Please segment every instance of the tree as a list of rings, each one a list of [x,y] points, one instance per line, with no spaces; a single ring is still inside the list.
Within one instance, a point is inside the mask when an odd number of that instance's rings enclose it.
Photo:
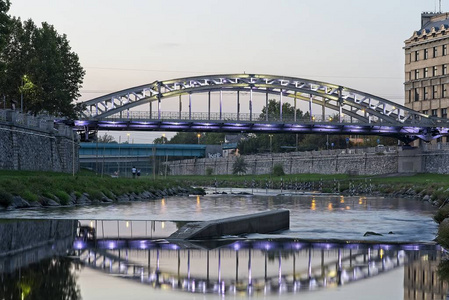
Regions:
[[[201,139],[201,143],[203,144],[212,145],[219,145],[224,143],[225,141],[225,135],[227,134],[223,133],[207,132],[208,133],[204,133]]]
[[[248,166],[246,162],[243,157],[239,156],[239,158],[238,156],[233,164],[233,174],[238,174],[238,175],[242,174],[246,174]]]
[[[99,136],[97,141],[99,142],[97,143],[118,143],[115,140],[113,136],[106,133],[105,132],[103,136]]]
[[[153,140],[153,144],[164,144],[168,143],[168,139],[164,136],[162,136]]]
[[[266,119],[266,115],[268,114],[268,120],[271,121],[279,121],[280,119],[280,102],[273,99],[269,99],[268,106],[264,106],[262,109],[262,112],[259,117],[261,121]],[[282,104],[283,119],[289,119],[293,120],[295,109],[295,108],[290,105],[290,103],[286,102]],[[307,112],[304,116],[303,113],[300,109],[296,109],[296,115],[296,116],[298,120],[303,118],[304,117],[308,117],[309,114]]]
[[[177,132],[176,135],[172,137],[168,143],[173,144],[197,144],[198,142],[197,133],[191,132]]]
[[[10,6],[10,1],[8,0],[0,0],[0,52],[7,43],[10,29],[10,18],[8,14],[7,14],[9,10]]]
[[[251,154],[263,152],[276,152],[287,151],[282,147],[296,147],[297,138],[295,134],[275,134],[271,135],[267,134],[250,134],[247,139],[239,142],[238,147],[240,154]],[[269,121],[280,121],[280,102],[272,99],[270,99],[267,106],[263,107],[262,112],[259,117],[260,120],[265,120],[267,113]],[[282,107],[283,111],[283,119],[293,120],[295,109],[288,103],[283,103]],[[296,115],[298,120],[302,118],[308,118],[308,113],[304,114],[300,109],[296,109]],[[304,135],[298,135],[298,142],[304,138]]]
[[[0,92],[7,97],[8,102],[18,102],[22,95],[24,105],[23,110],[34,114],[47,113],[57,116],[75,118],[77,112],[83,108],[72,103],[80,96],[79,91],[81,87],[83,78],[85,73],[79,62],[78,55],[71,50],[66,35],[60,35],[49,23],[43,23],[41,28],[37,27],[31,19],[22,23],[20,19],[13,18],[10,23],[7,44],[0,53],[0,59],[4,64],[3,79],[0,83]]]

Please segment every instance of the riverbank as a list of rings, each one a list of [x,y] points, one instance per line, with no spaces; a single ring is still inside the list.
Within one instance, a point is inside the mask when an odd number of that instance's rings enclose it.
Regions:
[[[390,196],[394,197],[411,198],[429,202],[438,207],[449,201],[449,175],[429,174],[418,174],[410,176],[396,175],[376,177],[368,177],[345,175],[300,174],[279,176],[265,175],[232,176],[228,175],[214,176],[177,176],[159,177],[155,180],[150,177],[140,177],[135,179],[104,177],[88,171],[82,171],[73,176],[64,173],[21,171],[0,171],[0,207],[12,209],[17,208],[52,206],[86,205],[96,203],[108,203],[156,199],[176,195],[203,194],[205,190],[192,188],[192,186],[226,188],[269,189],[287,192],[291,191],[330,193],[345,195]]]
[[[415,198],[419,200],[429,202],[436,206],[440,207],[443,203],[449,202],[449,175],[433,174],[422,174],[408,175],[392,174],[388,176],[356,176],[344,174],[338,175],[306,174],[295,174],[282,176],[264,175],[259,175],[233,176],[229,175],[213,176],[169,176],[174,180],[181,180],[188,185],[195,186],[207,186],[221,188],[237,188],[272,189],[288,191],[306,191],[310,192],[315,191],[323,193],[333,193],[345,195],[357,195],[388,196],[392,197]]]
[[[168,196],[198,194],[203,194],[204,190],[193,188],[176,179],[158,179],[154,180],[147,178],[120,178],[102,177],[90,172],[82,171],[74,176],[62,173],[25,171],[0,171],[0,208],[8,209],[38,207],[85,205],[103,203],[122,202],[157,199]]]

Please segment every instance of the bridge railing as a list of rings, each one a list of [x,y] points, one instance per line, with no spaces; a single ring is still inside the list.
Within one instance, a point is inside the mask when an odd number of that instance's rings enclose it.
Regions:
[[[124,111],[105,118],[105,120],[113,121],[136,120],[175,120],[210,121],[228,121],[261,122],[272,122],[295,123],[317,122],[322,123],[326,122],[333,123],[340,123],[340,118],[335,115],[315,115],[309,116],[297,115],[296,117],[293,115],[283,115],[282,118],[279,116],[270,115],[267,117],[259,113],[255,113],[251,114],[247,113],[227,113],[190,112],[161,112],[159,117],[158,112],[138,111]],[[347,116],[341,116],[341,123],[364,123],[357,119]],[[382,121],[372,117],[372,122],[380,122]],[[93,114],[90,118],[94,118]]]

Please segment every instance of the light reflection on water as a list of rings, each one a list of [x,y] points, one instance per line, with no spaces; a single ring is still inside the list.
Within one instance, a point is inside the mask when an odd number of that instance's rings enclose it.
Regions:
[[[122,299],[121,292],[126,291],[131,299],[143,299],[152,295],[158,299],[215,299],[219,295],[226,298],[241,297],[292,299],[297,296],[303,299],[422,299],[443,299],[447,291],[447,282],[440,281],[437,269],[444,255],[438,247],[417,244],[403,245],[312,243],[289,241],[243,241],[218,243],[210,247],[210,242],[193,244],[187,247],[160,240],[113,239],[83,242],[70,253],[70,257],[58,256],[24,266],[1,274],[0,295],[12,299],[20,299],[20,294],[29,293],[31,299],[47,296],[51,299],[65,299],[71,293],[74,300],[105,299]],[[109,282],[107,289],[102,289],[104,282]]]
[[[429,204],[413,199],[365,197],[321,196],[315,195],[293,196],[248,196],[208,195],[191,197],[172,197],[144,202],[121,203],[75,207],[18,210],[0,212],[0,218],[65,218],[99,220],[117,219],[126,220],[166,220],[195,221],[208,220],[252,213],[274,209],[290,209],[290,230],[283,233],[284,237],[311,239],[335,239],[393,241],[430,241],[434,239],[438,227],[432,219],[435,208]],[[384,236],[366,237],[362,236],[368,231],[378,232]],[[253,238],[265,236],[252,235]]]

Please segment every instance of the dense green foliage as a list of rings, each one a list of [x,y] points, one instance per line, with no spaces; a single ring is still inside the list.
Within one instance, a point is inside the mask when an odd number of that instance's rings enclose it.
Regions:
[[[0,62],[1,68],[0,95],[5,96],[8,107],[21,108],[21,100],[23,96],[23,111],[29,113],[48,113],[56,116],[75,117],[76,113],[82,107],[72,104],[80,95],[79,91],[81,87],[83,78],[85,73],[79,62],[77,54],[72,51],[66,35],[60,35],[53,26],[44,22],[39,28],[31,19],[23,22],[18,18],[6,19],[4,11],[8,9],[9,2],[0,1]]]
[[[246,174],[248,166],[246,162],[242,156],[238,156],[240,157],[237,157],[232,166],[233,174],[242,175],[242,174]]]
[[[284,168],[283,170],[283,165],[281,164],[276,164],[273,166],[272,173],[275,176],[281,176],[285,175]]]
[[[7,39],[10,29],[10,18],[8,14],[8,13],[10,6],[10,1],[8,0],[0,0],[0,51],[2,50],[7,43]]]
[[[295,150],[302,151],[307,151],[327,149],[342,149],[355,146],[351,142],[347,143],[345,139],[349,136],[336,135],[314,134],[248,134],[246,139],[239,142],[238,149],[241,154],[250,154],[274,152],[283,152]],[[262,112],[259,118],[264,121],[267,113],[269,120],[279,121],[280,117],[280,102],[275,100],[269,100],[268,107],[263,107]],[[379,143],[385,145],[397,145],[397,139],[382,137],[370,137],[364,139],[359,145],[364,147],[377,145]],[[292,120],[295,112],[295,108],[288,103],[283,103],[282,107],[283,117],[286,120]],[[310,120],[309,112],[303,113],[300,109],[296,109],[296,115],[297,120]],[[334,115],[330,120],[336,122],[338,119],[338,115]]]
[[[219,133],[209,132],[205,133],[183,132],[177,132],[175,136],[174,136],[169,140],[164,136],[154,139],[153,143],[158,144],[196,144],[215,145],[219,145],[225,142],[225,133]]]

